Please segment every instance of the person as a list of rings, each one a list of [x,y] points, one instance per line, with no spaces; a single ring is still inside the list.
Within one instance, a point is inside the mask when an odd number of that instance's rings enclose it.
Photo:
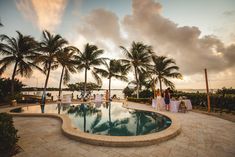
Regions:
[[[105,95],[106,101],[109,101],[109,91],[107,89]]]
[[[166,107],[166,109],[168,112],[170,108],[169,104],[170,106],[170,94],[168,89],[166,89],[164,93],[164,99]]]
[[[112,97],[112,99],[117,99],[117,95],[115,93]]]
[[[170,87],[167,88],[167,89],[170,94],[170,100],[172,98],[173,94],[173,89],[172,91]]]
[[[155,110],[156,108],[156,100],[155,99],[151,97],[152,102],[152,106]]]
[[[161,99],[162,101],[161,93],[159,89],[158,88],[156,92],[157,106],[157,110],[161,110]]]

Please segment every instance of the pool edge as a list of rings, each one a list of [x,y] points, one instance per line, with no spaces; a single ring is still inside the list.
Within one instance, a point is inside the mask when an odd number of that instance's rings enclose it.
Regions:
[[[63,134],[67,137],[74,140],[85,143],[89,144],[102,146],[121,147],[129,147],[144,146],[156,144],[167,140],[171,139],[181,133],[181,125],[180,123],[175,116],[169,113],[165,112],[160,112],[155,110],[151,108],[148,109],[133,107],[134,105],[130,106],[123,103],[123,107],[131,109],[154,112],[159,113],[170,118],[172,122],[170,126],[166,129],[159,132],[149,134],[145,135],[133,136],[113,136],[99,135],[95,135],[87,133],[85,133],[77,128],[73,128],[71,121],[67,115],[61,115],[49,113],[43,113],[45,114],[37,113],[13,113],[9,111],[16,108],[23,107],[27,106],[29,105],[19,106],[9,108],[7,112],[13,116],[24,117],[46,117],[58,119],[61,121],[61,129]],[[131,103],[133,104],[137,104],[139,103]],[[138,104],[140,105],[144,105],[145,104]]]

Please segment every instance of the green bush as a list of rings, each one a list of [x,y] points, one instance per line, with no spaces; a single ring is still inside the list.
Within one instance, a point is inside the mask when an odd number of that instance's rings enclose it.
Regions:
[[[124,88],[122,92],[123,92],[125,97],[131,97],[134,92],[134,89],[132,89],[128,87]]]
[[[139,98],[139,99],[131,97],[128,97],[127,100],[132,102],[145,103],[151,104],[152,103],[151,98]]]
[[[6,113],[0,113],[0,156],[3,157],[7,157],[12,156],[18,152],[19,150],[19,146],[16,145],[17,142],[19,138],[17,135],[17,131],[14,126],[12,116]]]
[[[220,94],[216,93],[218,94],[210,94],[210,98],[211,110],[214,111],[220,111],[222,112],[224,110],[228,112],[234,112],[235,110],[235,95],[231,94]],[[208,109],[207,108],[207,94],[205,93],[190,93],[178,92],[174,92],[172,96],[176,98],[180,97],[184,97],[183,96],[191,100],[191,102],[194,108]]]
[[[7,78],[8,79],[4,78],[0,78],[0,103],[9,103],[12,99],[16,99],[17,101],[20,100],[20,95],[22,88],[24,85],[19,80],[15,79],[14,82],[14,95],[12,98],[11,93],[11,79]]]
[[[139,97],[142,98],[149,98],[153,97],[153,92],[149,90],[145,89],[147,90],[144,90],[139,93]]]

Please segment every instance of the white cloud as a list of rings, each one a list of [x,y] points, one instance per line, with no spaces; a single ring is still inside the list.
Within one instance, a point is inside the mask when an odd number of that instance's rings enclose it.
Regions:
[[[227,47],[220,40],[213,36],[206,36],[200,37],[201,32],[200,32],[199,28],[195,27],[184,26],[180,27],[177,24],[161,15],[161,5],[151,0],[141,1],[143,0],[133,0],[132,8],[133,10],[132,14],[125,16],[122,23],[126,30],[130,39],[132,40],[143,41],[153,46],[157,54],[163,54],[171,57],[175,59],[177,63],[180,67],[183,74],[188,74],[201,73],[204,68],[207,68],[212,71],[218,72],[228,68],[235,65],[231,58],[234,54],[234,44]],[[215,51],[224,54],[222,55],[217,55]]]
[[[61,23],[61,19],[65,8],[67,3],[67,0],[17,0],[16,3],[16,5],[18,9],[23,15],[25,18],[29,20],[34,24],[41,30],[46,29],[50,31],[54,31],[59,24]]]

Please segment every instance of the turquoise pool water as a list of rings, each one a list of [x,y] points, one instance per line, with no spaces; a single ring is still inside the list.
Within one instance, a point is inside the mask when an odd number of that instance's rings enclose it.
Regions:
[[[163,115],[157,113],[151,112],[145,112],[136,110],[132,110],[124,108],[121,103],[111,102],[113,103],[105,103],[85,104],[77,105],[71,104],[63,105],[57,104],[53,104],[42,106],[32,106],[19,108],[11,111],[13,112],[30,113],[50,113],[65,114],[69,116],[72,121],[72,125],[87,133],[96,134],[115,136],[134,136],[147,134],[151,133],[158,132],[165,129],[171,125],[171,120],[167,117]]]

